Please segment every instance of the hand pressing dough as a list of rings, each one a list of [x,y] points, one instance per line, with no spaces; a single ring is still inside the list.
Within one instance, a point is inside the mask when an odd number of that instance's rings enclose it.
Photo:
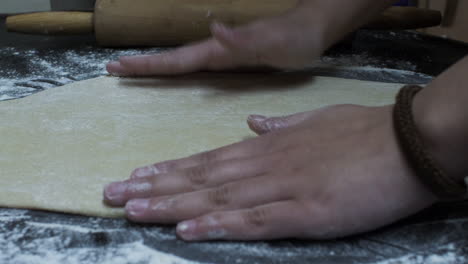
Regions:
[[[255,135],[246,126],[246,117],[250,114],[261,114],[270,116],[283,115],[309,110],[332,104],[349,103],[367,105],[382,105],[392,103],[400,85],[311,76],[306,73],[287,73],[283,74],[202,74],[173,78],[151,79],[124,79],[105,77],[84,81],[45,91],[29,97],[12,101],[0,102],[0,206],[20,208],[38,209],[105,217],[124,217],[123,210],[118,208],[108,208],[102,202],[102,189],[108,182],[127,179],[134,168],[160,161],[182,157],[242,140]]]

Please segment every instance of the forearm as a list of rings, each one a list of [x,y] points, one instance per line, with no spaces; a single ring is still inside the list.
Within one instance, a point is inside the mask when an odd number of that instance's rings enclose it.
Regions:
[[[316,2],[312,5],[302,2],[303,7],[303,12],[307,12],[309,14],[311,25],[317,29],[322,40],[322,44],[325,49],[339,41],[349,33],[364,25],[378,15],[397,1],[393,0],[358,0],[354,1],[334,0],[329,0],[325,1],[319,0],[312,0]]]
[[[462,179],[468,176],[468,92],[468,56],[463,59],[437,78],[415,97],[413,108],[416,124],[419,129],[422,136],[430,151],[438,163],[449,175]]]

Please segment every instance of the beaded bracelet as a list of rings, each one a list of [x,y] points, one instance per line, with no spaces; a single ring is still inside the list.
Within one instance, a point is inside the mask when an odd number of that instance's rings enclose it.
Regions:
[[[414,85],[408,85],[401,89],[397,96],[393,114],[395,131],[400,145],[407,159],[422,182],[436,195],[443,200],[453,200],[466,198],[467,190],[466,184],[463,180],[458,181],[445,173],[438,165],[434,159],[427,150],[419,132],[416,126],[412,112],[412,104],[414,96],[424,88]]]

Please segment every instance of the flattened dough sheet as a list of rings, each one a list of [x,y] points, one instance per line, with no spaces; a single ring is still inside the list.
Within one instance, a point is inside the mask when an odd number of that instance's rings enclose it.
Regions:
[[[248,114],[282,115],[309,110],[332,104],[348,103],[368,105],[381,105],[392,103],[400,85],[311,76],[306,73],[285,73],[278,74],[200,74],[174,78],[150,79],[124,79],[105,77],[79,82],[48,90],[23,99],[0,102],[0,206],[20,208],[38,209],[105,217],[123,217],[123,209],[107,208],[102,202],[102,189],[108,182],[127,179],[134,168],[160,161],[182,157],[221,146],[254,136],[249,130],[245,121]]]

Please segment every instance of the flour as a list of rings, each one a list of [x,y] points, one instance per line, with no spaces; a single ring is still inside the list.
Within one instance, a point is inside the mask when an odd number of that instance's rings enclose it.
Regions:
[[[5,95],[0,95],[0,101],[11,100],[11,99],[15,99],[16,98],[8,95],[3,94]]]
[[[400,59],[388,59],[378,58],[367,53],[363,51],[363,53],[351,55],[346,55],[324,56],[311,65],[312,70],[315,74],[320,75],[362,80],[369,80],[383,82],[417,84],[425,84],[430,82],[435,77],[419,72],[417,65],[409,61]]]
[[[49,229],[60,230],[64,230],[82,233],[98,232],[102,232],[106,231],[108,232],[112,232],[112,230],[96,229],[82,227],[80,226],[63,224],[45,223],[32,222],[26,221],[25,223],[29,226],[33,226],[33,227]]]
[[[328,56],[323,56],[320,60],[315,63],[315,66],[325,66],[348,67],[367,67],[368,69],[372,68],[373,72],[376,69],[396,69],[406,71],[417,71],[417,66],[413,63],[409,61],[405,60],[389,59],[384,59],[375,57],[365,52],[359,54],[352,55]]]
[[[44,223],[36,222],[22,210],[0,211],[0,246],[1,250],[0,259],[0,263],[29,264],[60,264],[64,263],[71,264],[90,264],[94,263],[107,264],[147,263],[168,264],[195,264],[203,262],[193,262],[171,254],[162,252],[149,247],[143,244],[143,240],[137,238],[132,242],[113,245],[110,245],[103,249],[97,246],[91,248],[78,245],[72,246],[81,240],[80,234],[98,233],[104,230],[98,228],[86,227],[75,225],[66,224]],[[115,231],[123,231],[122,229],[116,228]],[[67,234],[64,237],[59,235],[61,233]],[[107,232],[112,232],[112,228],[105,231]],[[99,220],[95,220],[95,224],[99,224]],[[34,239],[30,238],[33,235],[37,237]]]
[[[432,254],[425,256],[411,254],[406,256],[388,260],[382,261],[374,264],[463,264],[468,262],[468,259],[453,252],[454,248],[452,244],[444,248],[449,251],[438,254]]]
[[[170,254],[159,252],[147,247],[141,241],[132,243],[120,245],[116,247],[103,251],[106,252],[93,263],[106,264],[126,264],[130,263],[167,264],[193,264],[200,263],[186,260]],[[70,264],[83,264],[83,258],[87,256],[94,251],[98,251],[99,249],[84,249],[75,249],[58,252],[44,251],[32,254],[26,253],[21,254],[16,257],[7,260],[9,263],[22,264],[41,263],[54,264],[61,264],[65,263]],[[93,262],[84,262],[88,264]]]
[[[348,241],[334,241],[330,243],[300,242],[257,242],[247,243],[231,242],[185,243],[177,239],[172,228],[167,228],[131,225],[122,219],[113,219],[80,217],[50,213],[32,212],[21,210],[0,210],[0,263],[27,264],[92,264],[96,263],[109,264],[223,264],[304,263],[390,264],[463,264],[468,262],[463,252],[463,243],[454,242],[437,244],[440,238],[444,241],[457,238],[450,238],[452,234],[456,235],[467,220],[445,221],[442,229],[435,228],[434,240],[428,243],[432,247],[421,245],[415,246],[420,248],[411,249],[406,245],[413,235],[410,230],[419,229],[419,225],[409,226],[398,232],[390,232],[371,243],[367,242],[366,238]],[[400,248],[392,246],[379,248],[379,255],[394,256],[388,259],[375,255],[371,249],[379,239],[394,241]],[[407,252],[401,255],[401,250]],[[343,259],[349,260],[343,263]]]
[[[0,101],[21,98],[47,89],[65,85],[75,81],[88,79],[108,74],[105,68],[108,61],[117,59],[121,56],[127,56],[156,53],[162,50],[157,48],[147,49],[131,49],[127,50],[105,49],[99,49],[89,46],[87,47],[82,47],[78,50],[71,49],[63,52],[38,50],[34,49],[21,49],[13,47],[8,47],[0,48],[0,56],[4,60],[8,61],[7,65],[15,65],[15,67],[9,68],[0,68]]]

